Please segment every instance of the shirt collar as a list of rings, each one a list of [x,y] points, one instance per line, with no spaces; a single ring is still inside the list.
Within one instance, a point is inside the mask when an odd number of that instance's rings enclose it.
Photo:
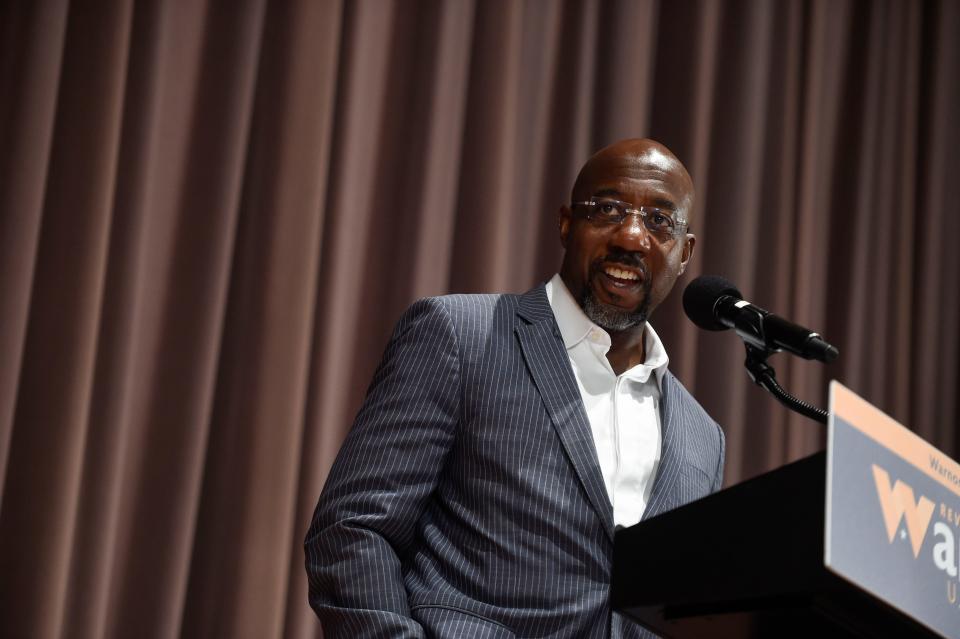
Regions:
[[[558,273],[545,286],[547,297],[555,316],[565,347],[569,351],[596,331],[600,341],[605,345],[604,355],[611,344],[608,332],[594,323],[587,317],[566,286]],[[651,324],[647,321],[644,334],[646,361],[624,372],[623,376],[646,381],[651,371],[654,373],[658,388],[662,386],[662,379],[668,367],[669,359],[664,346]]]

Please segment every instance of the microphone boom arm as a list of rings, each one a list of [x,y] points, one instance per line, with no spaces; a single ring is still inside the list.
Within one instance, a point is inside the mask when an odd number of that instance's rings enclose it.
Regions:
[[[791,395],[782,388],[775,378],[775,370],[765,361],[774,351],[759,348],[749,343],[745,343],[747,356],[744,364],[752,381],[769,392],[779,401],[788,408],[798,413],[823,424],[827,423],[829,414],[824,410],[807,403]]]

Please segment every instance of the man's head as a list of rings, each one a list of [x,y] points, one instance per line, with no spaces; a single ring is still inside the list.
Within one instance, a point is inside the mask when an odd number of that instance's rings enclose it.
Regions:
[[[683,165],[665,146],[648,139],[629,139],[611,145],[594,154],[582,168],[572,190],[572,205],[561,207],[559,219],[560,233],[565,252],[560,272],[563,281],[591,320],[613,334],[643,327],[647,319],[668,294],[694,252],[695,236],[687,232],[693,205],[694,191],[691,179]]]

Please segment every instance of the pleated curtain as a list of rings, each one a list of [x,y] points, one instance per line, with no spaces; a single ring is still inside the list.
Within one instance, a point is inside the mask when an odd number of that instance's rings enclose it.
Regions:
[[[753,302],[821,332],[842,351],[830,366],[777,355],[771,360],[783,385],[804,399],[825,406],[828,380],[839,380],[954,457],[960,455],[957,430],[960,299],[960,4],[951,0],[741,0],[355,0],[7,0],[0,13],[0,636],[37,638],[152,637],[320,637],[320,627],[307,605],[302,542],[317,496],[398,316],[417,297],[455,292],[522,292],[554,274],[561,256],[556,217],[580,165],[595,150],[619,138],[650,136],[668,145],[690,169],[698,192],[691,230],[699,237],[691,267],[653,319],[677,375],[727,431],[727,486],[823,448],[824,428],[787,411],[751,383],[742,369],[743,345],[732,333],[703,333],[683,317],[681,288],[699,273],[724,274]]]

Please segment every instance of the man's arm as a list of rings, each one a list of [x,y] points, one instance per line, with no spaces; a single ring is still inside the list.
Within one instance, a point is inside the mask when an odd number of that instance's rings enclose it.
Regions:
[[[460,374],[457,339],[447,311],[437,299],[424,299],[413,305],[399,321],[352,429],[344,443],[326,481],[305,542],[310,604],[322,621],[326,639],[376,637],[424,637],[423,630],[411,617],[400,565],[416,534],[416,525],[435,486],[452,443],[460,409]]]

